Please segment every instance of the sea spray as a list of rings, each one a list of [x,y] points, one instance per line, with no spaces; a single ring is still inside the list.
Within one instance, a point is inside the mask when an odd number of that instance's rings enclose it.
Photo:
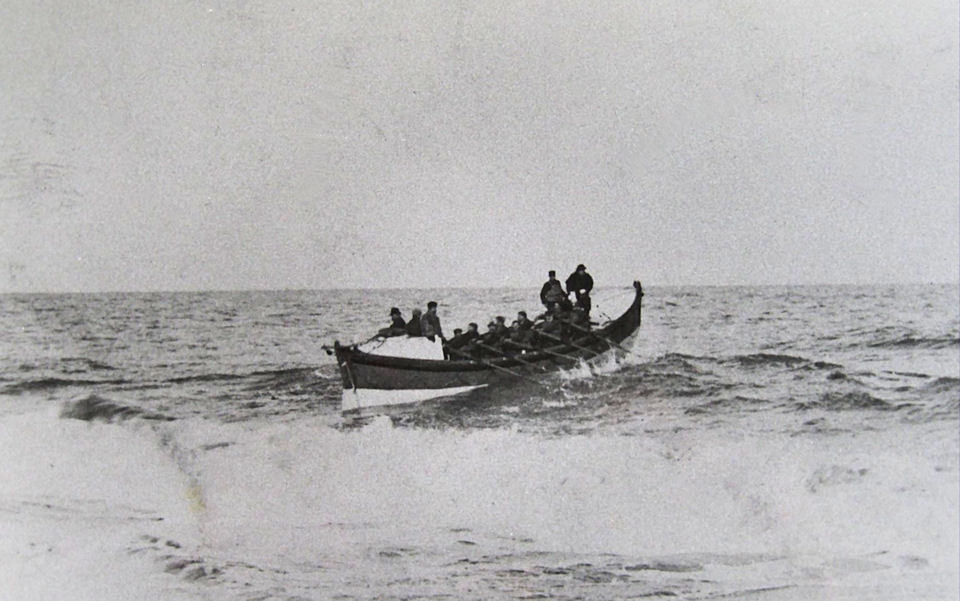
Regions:
[[[53,410],[6,417],[0,424],[0,483],[0,527],[4,542],[0,556],[0,590],[10,599],[148,599],[171,584],[162,578],[164,556],[200,547],[200,533],[186,505],[187,480],[160,447],[154,431],[146,422],[131,427],[61,418]],[[143,554],[144,537],[158,539],[157,532],[177,546],[154,545],[156,552]],[[166,599],[187,599],[191,596],[172,592]]]
[[[581,436],[545,439],[508,429],[466,432],[396,429],[384,418],[358,431],[341,432],[307,420],[296,425],[218,429],[204,444],[225,443],[199,455],[197,470],[206,495],[209,544],[260,555],[266,549],[305,559],[315,552],[334,552],[344,539],[330,540],[318,535],[331,523],[353,528],[355,534],[370,525],[378,537],[401,545],[428,546],[456,528],[495,537],[523,538],[542,551],[659,555],[709,551],[717,554],[766,553],[801,555],[831,549],[832,553],[855,556],[880,550],[927,557],[931,561],[951,555],[957,521],[955,461],[934,466],[918,452],[904,452],[904,439],[898,433],[864,433],[856,451],[841,440],[815,436],[773,437],[700,432],[668,436]],[[366,533],[352,541],[355,545],[372,544]]]

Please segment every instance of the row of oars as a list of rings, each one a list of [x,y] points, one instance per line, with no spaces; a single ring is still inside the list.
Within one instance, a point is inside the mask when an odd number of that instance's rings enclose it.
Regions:
[[[473,357],[457,350],[448,348],[448,353],[467,359],[508,375],[531,382],[551,391],[555,390],[541,381],[482,359]],[[516,355],[510,355],[496,348],[477,342],[478,347],[487,351],[512,360],[536,370],[545,370],[544,366],[525,361]],[[612,347],[623,351],[628,354],[637,356],[635,353],[610,339],[585,328],[580,327],[575,324],[567,323],[570,327],[604,342]],[[577,344],[545,332],[538,332],[538,335],[572,347],[578,350],[598,356],[601,352]],[[522,349],[538,352],[543,352],[556,357],[574,361],[578,361],[577,357],[544,348],[537,348],[515,343]]]

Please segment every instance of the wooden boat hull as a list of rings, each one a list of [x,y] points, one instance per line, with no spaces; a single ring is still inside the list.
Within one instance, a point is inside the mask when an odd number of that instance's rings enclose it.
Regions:
[[[335,343],[334,348],[343,384],[342,409],[344,413],[358,412],[367,408],[414,403],[435,399],[452,397],[475,389],[531,377],[567,366],[579,358],[593,358],[614,348],[635,334],[641,323],[641,303],[643,292],[639,282],[634,282],[635,296],[629,308],[619,317],[597,330],[572,337],[568,342],[521,354],[514,357],[486,358],[482,361],[466,360],[430,360],[387,356],[359,351],[356,345],[346,346]]]

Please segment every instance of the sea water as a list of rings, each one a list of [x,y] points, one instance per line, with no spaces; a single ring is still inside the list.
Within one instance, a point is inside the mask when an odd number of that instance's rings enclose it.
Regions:
[[[324,344],[364,340],[387,323],[391,305],[409,311],[435,299],[445,329],[537,309],[536,290],[405,290],[39,295],[0,295],[0,599],[182,600],[431,599],[958,599],[960,304],[957,286],[917,286],[648,288],[642,326],[631,349],[548,375],[349,425],[339,418],[340,380]],[[633,289],[625,287],[598,292],[594,318],[605,317]]]

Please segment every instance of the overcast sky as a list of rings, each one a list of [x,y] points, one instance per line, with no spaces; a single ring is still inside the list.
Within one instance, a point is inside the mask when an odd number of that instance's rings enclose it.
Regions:
[[[552,267],[564,276],[584,261],[599,284],[722,284],[843,283],[957,281],[960,252],[958,116],[958,7],[956,2],[807,0],[448,2],[285,1],[281,2],[171,2],[4,0],[0,9],[0,291],[50,291],[539,285]]]

